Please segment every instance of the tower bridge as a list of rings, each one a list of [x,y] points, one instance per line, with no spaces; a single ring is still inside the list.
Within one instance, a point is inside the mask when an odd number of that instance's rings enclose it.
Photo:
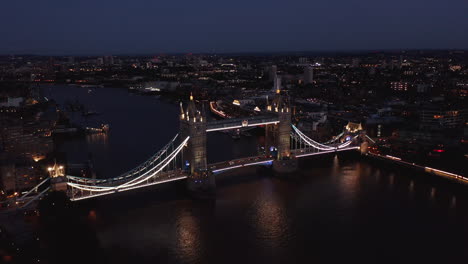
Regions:
[[[278,93],[276,98],[268,103],[266,110],[262,116],[257,116],[208,122],[204,108],[198,109],[192,95],[186,107],[180,104],[180,131],[169,143],[146,161],[135,168],[116,177],[105,179],[93,179],[68,175],[46,179],[23,197],[18,198],[19,202],[26,206],[38,199],[49,190],[64,191],[72,201],[82,200],[145,187],[180,180],[186,180],[187,187],[192,193],[215,194],[215,176],[226,171],[248,166],[271,166],[274,172],[278,174],[288,174],[296,171],[299,158],[342,151],[359,150],[366,140],[365,134],[361,131],[353,130],[352,137],[342,140],[347,133],[342,133],[328,142],[320,143],[311,139],[291,123],[291,109],[288,101]],[[232,160],[207,165],[207,133],[217,131],[260,126],[265,128],[265,153],[261,155]],[[364,146],[360,151],[366,151]]]

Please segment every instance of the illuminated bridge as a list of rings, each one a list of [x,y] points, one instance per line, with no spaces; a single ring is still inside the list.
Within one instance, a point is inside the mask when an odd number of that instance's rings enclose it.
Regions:
[[[192,97],[191,97],[187,107],[180,106],[180,132],[167,143],[164,147],[143,163],[131,170],[118,176],[106,179],[96,179],[73,176],[69,175],[49,178],[18,199],[23,206],[27,206],[42,196],[50,189],[58,191],[65,191],[72,201],[87,199],[146,187],[173,181],[186,180],[188,189],[194,192],[212,192],[215,187],[215,176],[223,172],[242,167],[263,165],[272,167],[274,172],[280,174],[292,173],[297,169],[298,159],[303,157],[359,149],[361,143],[365,143],[366,137],[360,130],[353,133],[342,133],[328,142],[320,143],[311,139],[291,123],[291,114],[289,103],[284,102],[279,93],[277,98],[267,108],[264,115],[245,118],[224,120],[207,122],[205,112],[198,110]],[[207,132],[263,126],[266,135],[265,152],[260,155],[211,164],[207,164],[207,152],[206,148]]]

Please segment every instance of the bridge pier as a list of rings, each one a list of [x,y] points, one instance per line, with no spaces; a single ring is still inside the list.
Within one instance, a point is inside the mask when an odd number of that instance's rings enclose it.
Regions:
[[[68,187],[67,182],[67,178],[64,176],[57,176],[59,177],[54,177],[50,179],[51,189],[51,190],[56,191],[67,192]]]
[[[276,176],[281,176],[279,177],[286,176],[290,176],[295,173],[298,169],[298,159],[296,158],[292,158],[290,159],[274,160],[272,164],[273,171]]]
[[[216,191],[215,176],[213,172],[209,170],[197,170],[187,178],[187,188],[191,195],[196,198],[206,199],[207,198],[212,198],[216,195]]]

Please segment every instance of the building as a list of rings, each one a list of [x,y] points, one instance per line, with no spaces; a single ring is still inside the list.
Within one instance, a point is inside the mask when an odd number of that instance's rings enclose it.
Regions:
[[[103,63],[106,65],[114,65],[114,57],[112,56],[105,56],[103,60]]]
[[[41,156],[45,156],[48,152],[49,154],[53,149],[53,143],[52,139],[47,131],[41,126],[35,126],[25,127],[22,125],[10,125],[3,127],[0,131],[0,140],[3,147],[3,151],[11,154],[25,156],[32,158]],[[49,136],[44,136],[44,133],[48,135]]]
[[[309,59],[306,57],[301,57],[298,59],[300,65],[301,64],[305,64],[309,63]]]
[[[276,80],[277,76],[277,67],[276,65],[272,65],[269,72],[269,80],[272,81]]]
[[[7,194],[11,194],[12,192],[16,191],[16,183],[15,168],[14,164],[10,163],[5,163],[0,164],[0,185],[1,191],[2,191]]]
[[[312,65],[309,65],[304,68],[304,84],[312,84],[313,82],[313,69]]]
[[[351,66],[352,68],[356,68],[360,66],[361,60],[360,58],[353,58],[352,61]]]
[[[394,91],[408,91],[409,87],[409,83],[408,82],[398,81],[396,82],[390,82],[390,88]]]
[[[31,189],[35,186],[42,180],[46,177],[44,171],[31,160],[27,159],[20,158],[13,160],[7,160],[3,161],[0,165],[0,190],[7,194],[11,194],[14,192],[19,192]]]
[[[461,127],[465,124],[466,120],[466,109],[444,109],[439,107],[433,106],[424,106],[420,111],[421,128],[434,129],[447,129]]]
[[[275,93],[281,90],[282,85],[281,82],[281,77],[277,76],[274,80],[274,83],[273,90]]]
[[[20,97],[15,98],[9,97],[8,97],[4,99],[2,98],[0,98],[0,108],[7,108],[16,107],[16,108],[21,106],[24,100],[24,98]]]

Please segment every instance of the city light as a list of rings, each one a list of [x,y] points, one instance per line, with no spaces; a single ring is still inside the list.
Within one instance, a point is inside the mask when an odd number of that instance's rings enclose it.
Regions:
[[[401,161],[400,160],[402,159],[400,158],[388,155],[385,155],[385,157],[395,160]]]

